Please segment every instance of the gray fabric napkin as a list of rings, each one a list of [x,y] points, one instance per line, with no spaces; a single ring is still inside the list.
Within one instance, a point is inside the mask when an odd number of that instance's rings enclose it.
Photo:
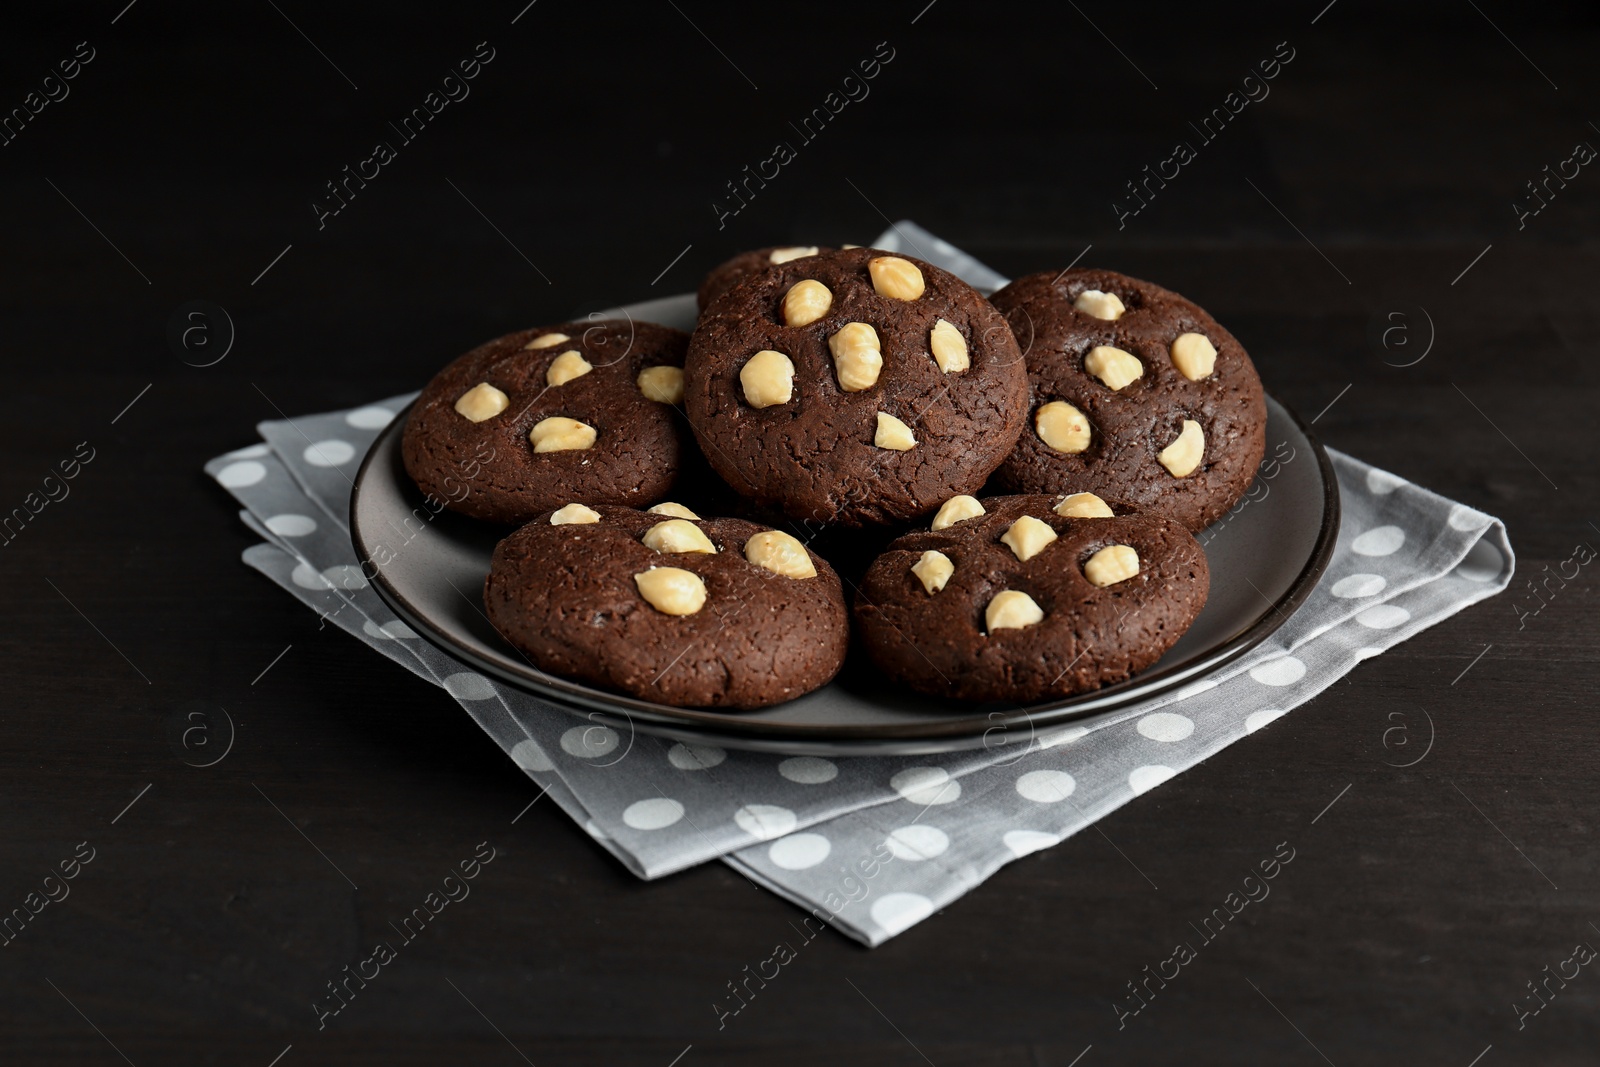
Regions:
[[[349,539],[346,518],[353,475],[378,431],[411,399],[408,394],[351,410],[261,423],[262,443],[213,459],[205,469],[245,507],[240,518],[264,539],[242,558],[340,629],[447,691],[541,788],[529,800],[550,799],[638,876],[652,879],[716,857],[814,915],[810,927],[827,924],[868,945],[880,944],[958,898],[1007,862],[1056,843],[1318,694],[1358,663],[1508,586],[1515,560],[1501,522],[1333,451],[1344,516],[1333,560],[1313,595],[1266,643],[1198,683],[1133,708],[976,750],[931,757],[794,758],[692,745],[600,725],[485,677],[423,640],[393,614],[366,582]],[[937,263],[988,289],[1005,280],[916,225],[901,221],[873,243]]]

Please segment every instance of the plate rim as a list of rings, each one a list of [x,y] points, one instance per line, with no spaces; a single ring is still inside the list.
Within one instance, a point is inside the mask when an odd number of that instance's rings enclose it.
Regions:
[[[1322,483],[1322,516],[1312,553],[1286,591],[1256,620],[1213,648],[1152,678],[1147,673],[1097,690],[1010,710],[981,712],[989,704],[972,704],[973,714],[901,723],[846,725],[777,722],[739,717],[739,712],[673,707],[595,688],[529,667],[549,681],[514,673],[485,658],[444,630],[394,588],[382,568],[373,564],[371,586],[399,617],[433,645],[521,691],[592,722],[605,721],[663,735],[772,751],[822,751],[818,746],[861,750],[924,745],[947,749],[988,743],[990,733],[1028,726],[1030,732],[1118,710],[1171,691],[1242,656],[1269,638],[1310,596],[1331,560],[1339,532],[1341,511],[1337,479],[1325,448],[1296,411],[1269,394],[1263,394],[1289,417],[1310,445]],[[414,399],[377,435],[364,456],[353,481],[348,517],[351,542],[359,562],[369,561],[358,517],[362,492],[375,459],[392,438],[403,433]]]
[[[819,745],[861,750],[924,744],[949,749],[980,738],[1026,725],[1030,730],[1064,725],[1160,696],[1251,651],[1272,635],[1310,596],[1328,567],[1339,532],[1339,488],[1332,461],[1306,421],[1288,405],[1267,394],[1307,439],[1322,480],[1322,516],[1313,550],[1290,586],[1256,620],[1206,652],[1151,677],[1148,672],[1104,688],[1039,704],[983,712],[989,704],[971,704],[971,712],[941,720],[853,725],[818,723],[783,723],[739,717],[739,713],[671,706],[604,691],[530,666],[543,680],[507,670],[453,637],[392,585],[382,567],[374,565],[370,585],[393,611],[425,640],[469,665],[573,715],[641,728],[653,733],[765,750],[820,750]],[[389,440],[403,433],[414,399],[373,439],[351,484],[349,516],[350,542],[359,560],[370,560],[358,514],[363,490],[377,457],[391,447],[398,462],[398,445]]]

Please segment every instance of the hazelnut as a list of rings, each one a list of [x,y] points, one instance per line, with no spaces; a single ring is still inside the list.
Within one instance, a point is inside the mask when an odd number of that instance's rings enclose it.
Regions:
[[[707,596],[704,581],[693,572],[673,567],[656,567],[633,576],[641,596],[656,609],[666,614],[680,616],[693,614],[703,608]]]
[[[701,517],[685,506],[674,502],[663,502],[647,508],[647,513],[663,515],[692,520],[697,520]]]
[[[829,347],[833,357],[839,386],[846,391],[864,391],[877,383],[883,366],[880,341],[875,330],[869,323],[852,322],[847,324],[829,338]]]
[[[894,256],[879,256],[868,261],[868,268],[874,288],[879,295],[906,301],[918,299],[924,294],[925,284],[921,270],[913,263],[903,258]]]
[[[928,550],[923,552],[917,563],[910,568],[912,573],[919,579],[928,594],[932,595],[942,590],[953,573],[954,565],[946,555],[936,550]]]
[[[597,437],[596,429],[587,424],[567,417],[550,417],[539,421],[530,432],[529,437],[534,446],[535,453],[542,453],[567,450],[585,450],[593,446]]]
[[[642,394],[649,400],[674,405],[681,403],[683,398],[684,371],[680,368],[671,366],[654,366],[643,369],[637,377],[636,382]]]
[[[1084,575],[1094,586],[1105,587],[1119,583],[1138,574],[1140,567],[1138,555],[1132,547],[1118,544],[1105,547],[1093,554],[1084,566]]]
[[[1044,617],[1043,611],[1027,593],[1014,590],[1004,590],[996,595],[988,604],[985,613],[985,620],[988,633],[992,634],[997,630],[1009,628],[1024,628],[1040,622]]]
[[[717,549],[702,531],[691,522],[681,518],[671,518],[652,526],[641,538],[643,544],[654,551],[662,553],[702,553],[715,554]]]
[[[953,373],[965,371],[971,366],[966,340],[953,324],[940,317],[936,322],[930,333],[930,349],[937,364],[944,373]]]
[[[1213,374],[1217,352],[1211,341],[1202,334],[1190,332],[1179,335],[1172,343],[1170,351],[1173,364],[1185,378],[1195,382],[1204,379]]]
[[[480,383],[457,398],[454,407],[455,411],[474,423],[482,422],[504,411],[509,405],[509,399],[505,393],[488,383]]]
[[[1024,515],[1012,523],[1000,540],[1011,549],[1019,561],[1025,562],[1035,556],[1058,537],[1054,529],[1044,522],[1031,516]]]
[[[817,573],[809,552],[798,539],[787,533],[775,530],[767,530],[754,535],[745,543],[744,554],[748,562],[779,575],[796,579],[814,578]]]
[[[548,348],[569,341],[570,337],[563,333],[548,333],[531,340],[524,346],[525,350],[538,350]]]
[[[817,321],[827,314],[833,303],[832,293],[823,283],[806,278],[792,286],[785,295],[782,308],[785,324],[792,327],[805,326]]]
[[[1205,442],[1203,430],[1198,422],[1185,418],[1182,430],[1177,438],[1158,454],[1158,461],[1176,478],[1186,477],[1198,468],[1203,457]]]
[[[559,386],[588,373],[594,368],[577,350],[569,350],[558,355],[547,370],[546,379],[547,385],[553,387]]]
[[[1055,513],[1064,517],[1075,518],[1098,518],[1115,516],[1112,510],[1098,495],[1088,492],[1082,492],[1068,495],[1054,507]]]
[[[938,531],[965,520],[985,514],[985,509],[976,498],[964,494],[952,497],[941,506],[931,522],[931,530]]]
[[[1056,451],[1069,454],[1080,453],[1087,449],[1091,439],[1091,432],[1088,418],[1072,404],[1062,401],[1052,401],[1041,406],[1035,416],[1035,426],[1037,434],[1046,445]]]
[[[899,451],[909,450],[918,444],[910,428],[898,418],[880,411],[877,415],[877,422],[874,443],[877,447]]]
[[[768,258],[771,264],[782,264],[793,260],[817,255],[819,251],[819,246],[792,246],[773,249]]]
[[[601,515],[596,511],[579,503],[571,503],[553,512],[549,520],[551,525],[582,524],[593,524],[601,521]]]
[[[1143,375],[1143,366],[1137,357],[1123,350],[1109,346],[1095,346],[1084,359],[1084,367],[1092,375],[1098,378],[1110,389],[1119,390]]]
[[[1126,309],[1120,297],[1091,288],[1080,293],[1074,300],[1074,308],[1095,318],[1107,321],[1116,321],[1124,314]]]
[[[739,375],[745,399],[752,407],[763,408],[789,402],[793,393],[794,365],[787,355],[773,350],[761,350],[750,358],[742,367]]]

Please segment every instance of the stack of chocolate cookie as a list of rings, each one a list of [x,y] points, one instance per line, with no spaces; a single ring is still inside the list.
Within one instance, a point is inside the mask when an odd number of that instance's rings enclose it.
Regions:
[[[1263,455],[1265,410],[1261,385],[1245,349],[1205,311],[1164,288],[1108,271],[1081,269],[1026,276],[986,298],[950,273],[910,257],[863,248],[762,248],[725,262],[700,287],[701,318],[693,333],[628,322],[571,323],[499,337],[451,363],[422,392],[403,431],[404,465],[420,487],[479,520],[524,524],[499,544],[485,588],[486,613],[503,636],[541,669],[645,699],[680,706],[754,708],[792,699],[827,683],[843,665],[852,639],[882,674],[919,692],[971,701],[1039,701],[1122,681],[1157,661],[1197,617],[1208,595],[1207,559],[1193,535],[1228,510],[1246,490]],[[824,545],[855,591],[848,611],[841,578],[817,548]],[[672,498],[737,516],[706,519]]]

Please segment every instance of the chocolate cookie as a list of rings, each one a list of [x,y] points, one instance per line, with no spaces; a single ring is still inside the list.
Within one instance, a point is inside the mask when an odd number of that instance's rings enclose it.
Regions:
[[[857,526],[911,518],[932,510],[953,494],[976,491],[1015,444],[1026,419],[1027,378],[1018,347],[1003,317],[972,288],[942,268],[868,248],[800,258],[751,276],[708,306],[692,336],[685,368],[685,411],[710,465],[737,491],[760,505],[779,505],[793,519]]]
[[[823,246],[773,246],[741,253],[723,262],[709,272],[702,282],[697,293],[698,306],[703,311],[719,296],[753,274],[760,273],[774,266],[797,259],[835,251],[831,248]]]
[[[642,322],[608,320],[567,324],[510,334],[482,345],[448,365],[428,384],[411,409],[401,442],[405,469],[419,487],[464,514],[493,521],[522,522],[571,500],[641,506],[663,498],[672,487],[684,453],[693,451],[682,415],[673,408],[682,398],[682,366],[688,336],[678,330]]]
[[[1266,412],[1261,380],[1243,346],[1205,311],[1179,295],[1147,282],[1104,270],[1082,269],[1025,276],[993,294],[992,303],[1006,315],[1024,352],[1034,396],[1029,428],[996,473],[999,486],[1024,493],[1086,490],[1172,515],[1194,532],[1204,528],[1230,508],[1251,484],[1263,455]]]
[[[847,612],[839,579],[825,561],[788,534],[738,519],[701,519],[679,504],[660,504],[651,513],[620,507],[571,504],[523,526],[497,545],[483,592],[487,615],[499,632],[542,670],[659,703],[679,706],[757,708],[796,698],[827,683],[842,666],[848,640]]]
[[[1158,514],[1111,507],[1091,493],[1066,496],[1024,495],[985,499],[955,497],[935,517],[931,528],[901,536],[872,564],[859,587],[853,611],[861,641],[879,667],[895,681],[925,693],[968,700],[1030,702],[1082,692],[1125,680],[1154,663],[1189,627],[1205,604],[1210,580],[1205,555],[1191,534],[1177,521]]]

